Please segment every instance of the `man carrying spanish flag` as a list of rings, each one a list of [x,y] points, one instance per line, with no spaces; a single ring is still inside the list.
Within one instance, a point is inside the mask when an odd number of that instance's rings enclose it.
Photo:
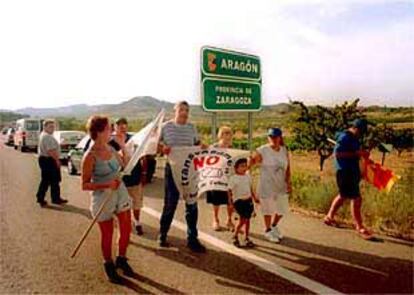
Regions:
[[[333,226],[337,225],[334,219],[336,213],[346,200],[351,200],[351,211],[357,232],[363,239],[370,239],[373,237],[371,232],[363,226],[361,211],[362,200],[359,185],[362,175],[360,168],[360,158],[369,158],[369,152],[362,150],[359,141],[362,135],[366,133],[368,125],[366,119],[357,119],[353,122],[351,127],[344,131],[338,134],[334,151],[334,163],[336,171],[336,179],[339,190],[339,193],[332,202],[328,213],[323,220],[326,225]]]

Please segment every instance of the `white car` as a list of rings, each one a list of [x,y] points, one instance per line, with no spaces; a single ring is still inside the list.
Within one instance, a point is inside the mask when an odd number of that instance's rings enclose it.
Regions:
[[[80,173],[81,169],[81,164],[83,156],[85,152],[93,142],[89,135],[85,135],[81,140],[76,146],[69,151],[67,161],[67,165],[68,173],[71,175],[76,175]]]
[[[61,160],[66,161],[68,158],[68,154],[71,149],[77,146],[81,139],[85,137],[85,132],[81,131],[71,130],[67,130],[69,131],[55,131],[53,135],[57,140],[60,145],[61,150],[60,157]]]

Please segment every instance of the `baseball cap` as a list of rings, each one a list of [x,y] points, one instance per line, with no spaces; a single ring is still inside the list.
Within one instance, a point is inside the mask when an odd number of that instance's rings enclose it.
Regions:
[[[352,122],[352,126],[357,128],[359,129],[361,133],[365,133],[367,131],[368,127],[368,121],[365,119],[356,119]]]
[[[271,137],[275,137],[282,136],[282,130],[278,128],[269,128],[267,134],[267,135]]]

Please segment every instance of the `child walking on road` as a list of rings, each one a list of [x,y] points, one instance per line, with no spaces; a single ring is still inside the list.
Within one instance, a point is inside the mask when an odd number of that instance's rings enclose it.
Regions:
[[[230,177],[229,184],[229,202],[233,203],[234,208],[240,217],[238,225],[236,226],[235,233],[233,239],[233,244],[237,247],[241,247],[241,245],[238,236],[241,231],[243,226],[245,227],[245,247],[254,247],[254,244],[249,238],[250,219],[254,210],[254,207],[252,199],[257,203],[259,202],[254,193],[252,187],[252,182],[250,176],[246,173],[248,169],[247,162],[247,158],[240,158],[235,163],[235,174]]]
[[[268,143],[258,148],[252,157],[252,164],[260,164],[260,175],[257,190],[261,205],[261,210],[264,217],[265,229],[265,237],[272,242],[278,243],[283,237],[278,226],[278,224],[282,217],[287,214],[289,210],[288,195],[292,191],[290,173],[290,166],[288,152],[283,142],[282,131],[278,128],[270,128],[268,131]]]

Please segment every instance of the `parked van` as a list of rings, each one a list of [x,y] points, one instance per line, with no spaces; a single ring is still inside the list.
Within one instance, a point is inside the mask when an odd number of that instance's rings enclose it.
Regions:
[[[42,127],[41,120],[39,119],[28,118],[24,118],[16,121],[16,127],[14,137],[14,148],[22,151],[23,152],[30,149],[36,150],[38,145],[39,137]]]

